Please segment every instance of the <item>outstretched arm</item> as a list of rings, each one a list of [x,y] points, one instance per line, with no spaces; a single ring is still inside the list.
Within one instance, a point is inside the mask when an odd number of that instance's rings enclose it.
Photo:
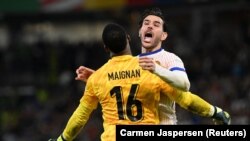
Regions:
[[[76,110],[75,110],[73,114],[70,118],[62,134],[56,139],[49,139],[49,141],[72,141],[78,135],[81,130],[85,125],[88,120],[91,113],[92,113],[93,109],[86,105],[87,104],[81,103],[80,103]]]
[[[80,66],[76,71],[77,77],[76,75],[75,80],[79,80],[85,82],[86,83],[88,79],[93,72],[96,72],[92,69],[88,68],[84,66]]]
[[[197,95],[194,94],[190,92],[184,92],[176,89],[171,92],[173,94],[167,94],[183,108],[194,113],[204,117],[208,117],[212,118],[215,124],[219,124],[228,125],[231,123],[231,118],[228,112],[224,111],[220,108],[212,105]]]

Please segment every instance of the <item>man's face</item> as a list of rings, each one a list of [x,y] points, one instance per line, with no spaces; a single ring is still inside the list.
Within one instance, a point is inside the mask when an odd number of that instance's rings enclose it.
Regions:
[[[150,50],[153,51],[158,49],[161,47],[162,41],[166,39],[167,35],[167,33],[163,31],[163,21],[160,17],[152,15],[148,15],[143,21],[142,26],[139,31],[140,39],[141,39],[142,47],[146,49],[146,50]]]

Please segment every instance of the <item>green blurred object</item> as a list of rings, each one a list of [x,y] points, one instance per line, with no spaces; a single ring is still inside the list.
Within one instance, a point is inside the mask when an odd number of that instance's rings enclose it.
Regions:
[[[40,5],[38,0],[0,0],[0,12],[18,13],[21,12],[38,12],[40,8]]]

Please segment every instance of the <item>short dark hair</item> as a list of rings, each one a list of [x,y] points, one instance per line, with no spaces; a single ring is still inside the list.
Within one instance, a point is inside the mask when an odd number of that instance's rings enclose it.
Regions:
[[[146,9],[142,14],[141,18],[139,22],[139,26],[141,29],[143,21],[147,16],[152,15],[159,17],[163,20],[163,31],[166,32],[167,32],[167,25],[165,19],[165,17],[163,13],[160,8],[154,7],[150,9]]]
[[[103,42],[108,49],[109,47],[109,50],[115,53],[118,53],[122,51],[126,48],[127,42],[127,34],[124,28],[121,26],[115,23],[111,23],[107,25],[104,28],[102,36]]]

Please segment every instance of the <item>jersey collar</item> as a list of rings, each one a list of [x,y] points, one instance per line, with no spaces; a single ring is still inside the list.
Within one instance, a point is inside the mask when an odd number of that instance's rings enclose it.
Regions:
[[[151,52],[150,52],[139,54],[139,57],[146,56],[160,52],[160,51],[164,49],[162,48],[159,49]]]

